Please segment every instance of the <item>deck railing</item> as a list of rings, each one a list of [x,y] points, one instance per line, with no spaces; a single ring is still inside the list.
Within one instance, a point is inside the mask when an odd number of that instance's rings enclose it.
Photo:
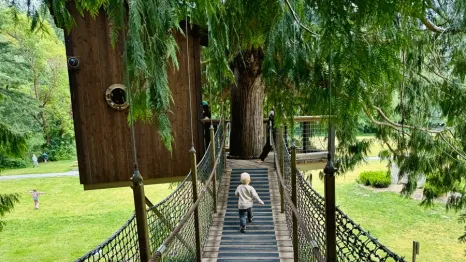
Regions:
[[[147,209],[147,220],[149,229],[150,247],[154,255],[158,254],[158,258],[163,257],[164,261],[196,261],[196,246],[195,227],[193,210],[197,209],[199,216],[199,228],[201,247],[205,245],[212,221],[212,216],[214,208],[214,189],[213,176],[216,175],[215,191],[217,192],[223,176],[225,166],[224,135],[224,129],[221,123],[217,128],[214,139],[215,151],[215,156],[210,155],[210,143],[205,155],[197,165],[197,191],[200,192],[197,201],[193,204],[193,192],[192,173],[190,172],[186,177],[167,198]],[[140,259],[135,214],[116,232],[102,243],[76,261],[139,261]]]
[[[287,225],[293,240],[295,261],[325,261],[326,242],[325,219],[325,199],[317,192],[312,187],[296,167],[296,149],[287,147],[285,137],[278,135],[276,141],[272,138],[272,147],[274,148],[275,162],[277,169],[277,175],[281,183],[284,201],[283,202]],[[406,260],[392,252],[363,229],[338,208],[336,210],[336,223],[337,255],[338,261],[352,262],[361,261],[372,261],[377,262],[388,261],[401,262]]]

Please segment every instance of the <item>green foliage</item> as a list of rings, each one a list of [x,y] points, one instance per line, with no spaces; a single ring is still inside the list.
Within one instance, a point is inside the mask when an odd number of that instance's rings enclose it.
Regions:
[[[389,175],[388,175],[386,171],[367,171],[365,172],[361,172],[359,178],[356,182],[363,184],[367,186],[372,186],[378,188],[384,188],[388,187],[391,183],[391,179]]]
[[[5,42],[0,43],[0,50],[5,51],[0,56],[8,58],[7,63],[0,63],[0,79],[2,74],[10,76],[10,81],[0,87],[0,92],[3,96],[0,106],[0,123],[5,123],[11,131],[21,134],[28,133],[27,147],[25,158],[29,159],[32,153],[48,152],[51,160],[68,158],[73,158],[75,154],[74,135],[71,117],[71,111],[68,82],[63,44],[57,37],[48,22],[43,21],[41,26],[47,29],[47,33],[41,32],[31,32],[28,28],[29,21],[25,14],[19,12],[15,13],[15,20],[11,15],[14,9],[0,8],[0,18],[3,22],[0,26],[0,36]],[[14,74],[15,70],[19,70],[22,74]]]
[[[417,178],[423,173],[431,185],[442,192],[457,192],[460,196],[449,199],[449,207],[462,211],[466,206],[466,189],[463,185],[466,178],[466,109],[465,57],[466,43],[466,2],[446,0],[429,1],[421,0],[366,1],[322,0],[266,1],[212,0],[178,1],[130,1],[128,5],[128,26],[121,17],[126,7],[123,0],[76,1],[79,10],[95,15],[103,8],[107,10],[114,30],[111,38],[116,39],[116,31],[127,26],[126,45],[126,79],[134,94],[133,107],[136,118],[156,123],[164,143],[169,145],[171,138],[168,115],[171,99],[166,78],[167,61],[175,62],[176,46],[169,31],[179,29],[178,22],[188,16],[192,22],[208,27],[209,48],[203,52],[208,63],[205,70],[208,80],[219,79],[206,86],[222,90],[232,84],[233,75],[229,66],[234,58],[242,59],[243,52],[257,47],[264,51],[262,75],[267,86],[267,103],[276,107],[277,122],[287,123],[293,128],[291,117],[297,114],[334,115],[333,122],[339,142],[337,157],[341,159],[340,171],[346,172],[365,159],[368,145],[357,141],[356,135],[362,112],[376,127],[376,138],[387,146],[390,159],[400,167],[400,175],[408,174],[408,182],[403,192],[408,195],[415,191]],[[66,0],[50,1],[57,21],[67,29],[74,25],[65,7]],[[434,199],[426,195],[426,204]],[[290,6],[301,24],[293,17]]]
[[[15,203],[18,203],[19,201],[19,195],[17,194],[0,194],[0,218],[2,218],[7,213],[11,211],[14,207]],[[5,222],[1,220],[0,221],[0,232],[2,231],[5,224]]]
[[[23,168],[28,167],[23,159],[14,159],[6,158],[6,156],[4,156],[0,155],[0,170],[4,169],[8,169]]]

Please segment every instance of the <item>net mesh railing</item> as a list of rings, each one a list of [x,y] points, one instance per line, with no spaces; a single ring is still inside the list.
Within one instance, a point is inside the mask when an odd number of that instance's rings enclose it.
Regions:
[[[147,215],[150,247],[153,252],[163,245],[165,241],[188,211],[193,206],[193,192],[191,171],[171,194],[162,201],[147,209]],[[138,238],[135,214],[116,232],[109,238],[92,250],[80,258],[75,261],[81,262],[93,262],[140,261]],[[194,217],[192,214],[181,230],[163,253],[163,261],[194,261],[196,257],[196,249]],[[201,243],[204,245],[206,243],[213,217],[213,205],[214,201],[213,190],[213,183],[209,183],[204,196],[198,206],[199,219]],[[215,134],[215,159],[217,159],[217,163],[215,167],[217,178],[217,189],[218,189],[223,176],[225,165],[225,152],[222,147],[224,135],[224,130],[223,125],[219,125]],[[205,154],[197,165],[197,170],[198,178],[197,182],[198,194],[204,189],[205,183],[212,172],[212,161],[209,144]]]
[[[325,200],[319,193],[315,191],[305,178],[301,172],[297,172],[297,199],[296,208],[300,218],[307,232],[304,232],[300,226],[298,229],[299,261],[321,261],[325,258],[326,246],[325,219]],[[386,262],[401,262],[406,260],[391,251],[371,236],[352,220],[343,212],[338,207],[336,210],[336,223],[337,255],[338,261],[352,262],[361,261]],[[283,192],[291,196],[292,191],[291,178],[291,153],[286,145],[286,137],[277,137],[283,145],[283,158],[284,166],[283,179],[285,187]],[[284,208],[287,226],[291,237],[293,228],[292,222],[293,214],[291,204],[284,200],[285,206]],[[277,168],[281,165],[276,161],[282,158],[281,151],[277,147],[275,141],[271,141],[275,152],[273,153],[278,155],[275,159]],[[305,233],[309,234],[307,237]]]
[[[327,132],[326,121],[322,119],[315,119],[307,121],[302,120],[302,121],[296,123],[293,128],[290,127],[286,127],[285,132],[285,144],[290,146],[293,140],[295,145],[297,153],[310,153],[317,152],[326,151],[327,147],[327,139],[328,137]]]

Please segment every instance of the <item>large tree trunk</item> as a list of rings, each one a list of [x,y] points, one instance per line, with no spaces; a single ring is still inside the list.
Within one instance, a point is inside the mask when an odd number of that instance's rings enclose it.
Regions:
[[[263,114],[264,92],[264,84],[262,80],[262,70],[263,52],[261,48],[256,49],[249,49],[238,55],[233,62],[233,67],[236,83],[231,89],[231,124],[230,147],[230,156],[245,159],[258,157],[262,151],[263,143]]]

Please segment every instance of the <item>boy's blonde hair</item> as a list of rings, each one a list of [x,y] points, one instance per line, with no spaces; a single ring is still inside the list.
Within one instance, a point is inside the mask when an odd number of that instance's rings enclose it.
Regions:
[[[250,175],[246,172],[242,173],[240,176],[240,180],[242,184],[249,184],[251,179],[250,180]]]

